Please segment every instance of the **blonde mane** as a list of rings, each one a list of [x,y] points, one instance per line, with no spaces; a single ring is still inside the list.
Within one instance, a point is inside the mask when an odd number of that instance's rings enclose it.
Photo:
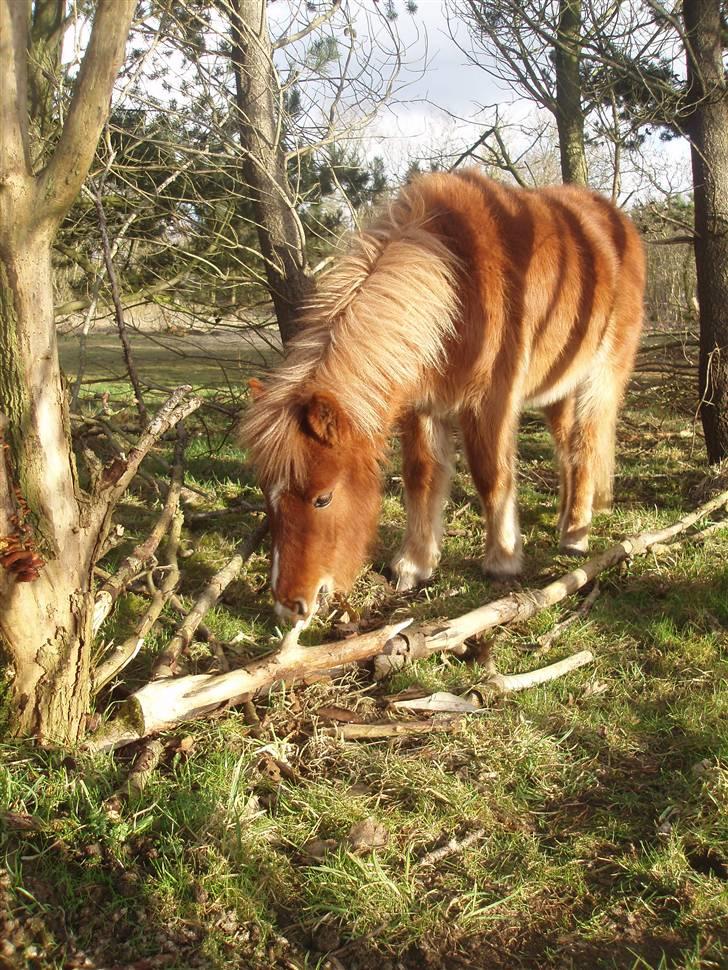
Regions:
[[[243,437],[264,488],[302,480],[306,446],[300,430],[298,410],[306,395],[314,391],[332,394],[357,433],[372,441],[384,432],[383,422],[391,404],[393,390],[414,387],[426,369],[441,367],[446,337],[453,333],[458,304],[457,287],[458,260],[442,240],[426,227],[435,214],[427,211],[416,185],[409,187],[374,226],[355,236],[349,249],[318,282],[316,291],[301,315],[301,330],[291,342],[285,361],[276,369],[262,396],[252,404],[243,425]]]

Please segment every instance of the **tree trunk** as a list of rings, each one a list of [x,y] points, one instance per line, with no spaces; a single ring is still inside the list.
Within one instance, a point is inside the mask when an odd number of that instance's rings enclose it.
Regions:
[[[556,74],[556,116],[559,139],[562,180],[566,183],[587,184],[588,178],[584,141],[584,122],[580,73],[581,19],[581,0],[560,0],[560,14],[554,54]]]
[[[260,246],[265,263],[268,285],[276,312],[281,338],[285,344],[295,332],[297,314],[308,287],[308,272],[303,231],[296,212],[286,172],[285,153],[282,138],[282,100],[273,64],[271,43],[267,22],[265,0],[231,0],[231,24],[232,52],[241,143],[244,150],[243,172],[251,191]]]
[[[6,424],[3,501],[5,522],[0,523],[0,539],[16,538],[44,562],[36,579],[23,583],[12,569],[0,569],[0,640],[16,673],[11,688],[12,732],[57,741],[76,741],[89,705],[89,671],[91,634],[88,614],[91,565],[89,551],[90,539],[83,522],[84,510],[76,485],[74,460],[71,452],[54,330],[47,322],[54,319],[49,236],[38,231],[21,241],[4,238],[0,247],[0,401]],[[13,513],[26,521],[23,529],[10,519]],[[25,222],[21,209],[18,222]]]
[[[700,328],[699,394],[701,416],[709,461],[714,464],[728,455],[728,89],[723,66],[720,0],[684,0],[683,12],[689,44],[687,50],[688,91],[691,109],[688,126],[691,142],[695,216],[695,251]]]
[[[0,645],[14,672],[9,698],[13,733],[61,742],[75,742],[81,734],[89,707],[92,634],[91,570],[110,518],[110,503],[100,490],[93,500],[78,487],[55,331],[51,259],[51,247],[58,225],[80,189],[91,164],[102,127],[107,117],[113,84],[122,60],[136,0],[97,0],[90,37],[54,151],[40,172],[35,171],[48,152],[40,130],[48,119],[53,96],[41,80],[58,51],[62,4],[41,0],[35,8],[34,35],[29,35],[31,3],[0,0],[0,334],[0,617]]]

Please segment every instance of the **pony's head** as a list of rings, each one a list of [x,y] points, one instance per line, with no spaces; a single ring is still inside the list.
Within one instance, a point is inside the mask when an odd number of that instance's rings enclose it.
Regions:
[[[376,527],[381,491],[379,470],[373,443],[356,431],[333,395],[313,391],[286,405],[285,435],[249,442],[260,476],[269,515],[271,542],[271,585],[277,615],[293,623],[308,623],[316,611],[321,596],[339,590],[347,591],[363,564]],[[265,408],[267,394],[260,386],[253,388],[254,401],[252,411]],[[256,424],[255,413],[247,420],[248,436]],[[279,457],[266,454],[271,448],[285,452]]]

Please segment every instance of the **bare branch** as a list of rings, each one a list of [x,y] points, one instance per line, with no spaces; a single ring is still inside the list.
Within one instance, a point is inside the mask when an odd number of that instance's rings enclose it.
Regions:
[[[37,189],[39,219],[46,223],[57,224],[75,199],[88,172],[94,157],[98,140],[109,112],[109,103],[114,83],[123,59],[127,38],[137,0],[98,0],[90,40],[80,69],[72,99],[60,139],[49,162],[39,175]]]

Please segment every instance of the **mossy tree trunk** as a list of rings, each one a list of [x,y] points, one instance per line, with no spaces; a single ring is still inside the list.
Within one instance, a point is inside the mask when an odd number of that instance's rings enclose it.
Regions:
[[[86,495],[78,486],[57,347],[53,307],[51,248],[58,225],[83,185],[108,111],[113,85],[122,60],[136,0],[99,0],[87,49],[64,122],[51,155],[39,143],[48,127],[49,101],[40,84],[31,83],[38,66],[54,56],[48,40],[60,46],[62,3],[39,3],[49,18],[44,31],[36,17],[31,34],[31,4],[0,0],[0,231],[0,431],[4,444],[0,467],[0,644],[12,667],[11,706],[14,733],[62,742],[74,742],[82,732],[85,713],[89,710],[92,594],[91,573],[110,518],[107,495]],[[34,40],[42,46],[34,52]]]
[[[712,464],[728,456],[728,85],[723,65],[724,31],[721,21],[721,0],[684,0],[683,13],[688,41],[686,50],[690,107],[688,126],[691,143],[695,212],[695,250],[700,327],[699,394],[701,416],[709,460]]]

